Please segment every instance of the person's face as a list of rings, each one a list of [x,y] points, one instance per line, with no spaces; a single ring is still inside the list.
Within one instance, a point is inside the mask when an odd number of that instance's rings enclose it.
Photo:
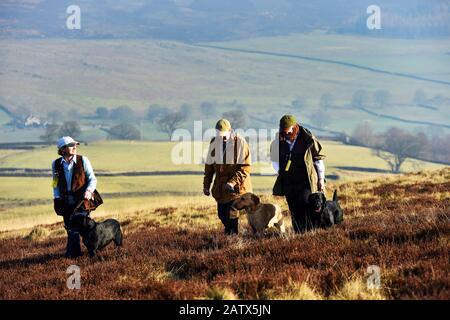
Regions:
[[[229,139],[231,134],[231,130],[222,132],[219,132],[217,129],[217,133],[220,138],[226,141],[227,140]]]
[[[294,136],[294,126],[291,126],[291,127],[284,129],[283,132],[284,136],[290,140],[293,140]]]
[[[72,156],[76,155],[77,149],[77,144],[75,143],[70,143],[72,144],[68,144],[64,149],[65,156],[69,157]]]

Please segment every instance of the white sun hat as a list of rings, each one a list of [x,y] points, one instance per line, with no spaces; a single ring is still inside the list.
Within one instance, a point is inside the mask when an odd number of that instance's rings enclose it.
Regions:
[[[64,136],[59,139],[58,138],[57,144],[57,148],[60,149],[63,147],[64,147],[69,144],[74,143],[77,145],[81,144],[80,143],[74,140],[72,137],[68,136]]]

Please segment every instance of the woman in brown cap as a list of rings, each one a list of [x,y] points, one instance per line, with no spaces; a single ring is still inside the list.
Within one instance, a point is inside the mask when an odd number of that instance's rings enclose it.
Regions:
[[[320,143],[309,130],[297,123],[297,119],[292,115],[284,115],[280,120],[279,136],[277,140],[278,144],[272,145],[272,151],[279,149],[272,157],[272,162],[275,169],[278,172],[281,192],[286,198],[291,214],[293,228],[296,233],[302,233],[312,228],[311,222],[307,214],[307,201],[310,194],[319,191],[324,192],[325,188],[325,168],[323,160],[325,157]]]
[[[235,199],[248,192],[252,192],[252,188],[250,176],[251,157],[249,147],[245,139],[232,130],[230,122],[225,119],[221,119],[216,124],[216,136],[212,139],[210,143],[205,166],[203,186],[203,193],[207,196],[211,194],[217,202],[218,208],[218,215],[224,226],[226,234],[238,234],[238,217],[233,215],[232,204]],[[214,177],[214,183],[210,194],[210,187]]]

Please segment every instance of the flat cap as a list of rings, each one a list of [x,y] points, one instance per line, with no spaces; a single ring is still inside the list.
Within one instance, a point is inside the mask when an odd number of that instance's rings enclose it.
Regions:
[[[226,119],[220,119],[216,124],[215,128],[220,132],[223,132],[231,130],[231,126],[230,122]]]
[[[280,127],[281,129],[285,129],[295,125],[296,123],[297,125],[297,120],[295,116],[291,115],[284,115],[280,120]]]

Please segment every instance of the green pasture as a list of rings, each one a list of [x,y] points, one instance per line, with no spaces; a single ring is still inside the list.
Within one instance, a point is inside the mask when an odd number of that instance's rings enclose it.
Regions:
[[[319,31],[306,34],[294,34],[285,36],[269,37],[264,37],[234,41],[213,43],[214,45],[253,50],[293,54],[326,59],[330,59],[357,64],[390,71],[435,77],[440,80],[450,81],[450,62],[446,54],[450,47],[450,42],[446,39],[410,39],[365,37],[350,35],[329,34]]]
[[[140,194],[144,195],[148,194],[148,197],[169,194],[184,196],[194,195],[203,191],[203,175],[170,175],[168,176],[142,176],[130,177],[126,176],[110,177],[97,177],[98,182],[97,187],[100,192],[105,195],[109,194],[113,197],[125,196],[128,194]],[[37,177],[2,177],[2,182],[0,185],[0,191],[2,195],[0,198],[0,204],[6,205],[11,202],[44,200],[52,198],[51,178]],[[253,176],[252,181],[255,191],[266,191],[270,189],[275,179],[275,176]]]
[[[33,106],[35,114],[44,115],[50,110],[69,110],[75,108],[86,114],[93,114],[99,105],[111,108],[127,105],[134,109],[142,120],[149,105],[158,104],[177,109],[184,102],[194,107],[191,119],[205,119],[197,107],[204,101],[212,101],[221,106],[215,118],[219,117],[225,110],[236,108],[226,104],[236,100],[245,105],[248,113],[273,123],[273,127],[282,114],[288,112],[296,113],[304,122],[310,123],[312,114],[317,111],[322,94],[327,93],[334,95],[336,105],[343,106],[348,105],[355,90],[364,89],[370,94],[377,90],[389,90],[392,95],[391,106],[382,111],[413,120],[424,120],[436,123],[446,123],[450,115],[450,109],[443,105],[437,110],[412,110],[402,106],[412,102],[415,91],[421,89],[430,97],[441,95],[448,98],[448,86],[439,84],[381,74],[339,65],[274,56],[227,51],[168,41],[144,40],[103,40],[93,41],[53,39],[29,40],[0,40],[0,54],[8,68],[2,71],[0,78],[3,94],[0,98],[3,104],[12,108],[23,105]],[[439,80],[450,81],[450,62],[446,53],[450,51],[450,43],[447,39],[427,40],[407,40],[337,35],[316,32],[308,34],[257,38],[211,44],[229,48],[293,54],[352,63],[393,72],[401,72]],[[377,128],[383,129],[389,126],[425,129],[423,125],[414,125],[372,116],[357,110],[330,109],[328,113],[331,119],[328,129],[350,133],[355,126],[364,121],[369,121]],[[153,125],[143,123],[143,139],[165,138]],[[301,111],[286,108],[298,95],[307,99],[307,107]],[[98,132],[85,133],[89,141],[102,135]],[[268,125],[252,120],[252,125]],[[9,141],[16,141],[13,136],[8,134]],[[190,121],[181,126],[190,127]],[[140,126],[139,120],[135,125]]]
[[[169,172],[186,171],[203,172],[203,164],[177,164],[172,160],[179,161],[177,155],[183,156],[191,153],[191,158],[185,158],[194,161],[194,143],[198,143],[203,151],[207,152],[207,143],[195,142],[155,142],[133,141],[102,141],[79,145],[78,153],[88,157],[96,171],[113,172],[134,172],[163,171]],[[369,148],[346,145],[339,142],[329,141],[321,141],[326,155],[326,161],[327,173],[331,173],[339,167],[358,167],[364,169],[372,169],[389,170],[387,164],[382,160],[374,156]],[[56,147],[51,146],[28,151],[7,151],[4,157],[0,158],[0,168],[18,168],[49,169],[53,160],[57,158]],[[443,166],[416,160],[408,160],[402,168],[404,172],[426,169],[437,169]],[[260,153],[252,154],[252,158],[255,163],[252,169],[253,173],[274,173],[269,162],[257,162],[264,155],[264,151]],[[177,153],[176,148],[186,151]],[[262,145],[267,148],[267,143]]]
[[[9,149],[0,149],[0,159],[4,158],[11,155],[17,155],[19,152],[17,150]]]

